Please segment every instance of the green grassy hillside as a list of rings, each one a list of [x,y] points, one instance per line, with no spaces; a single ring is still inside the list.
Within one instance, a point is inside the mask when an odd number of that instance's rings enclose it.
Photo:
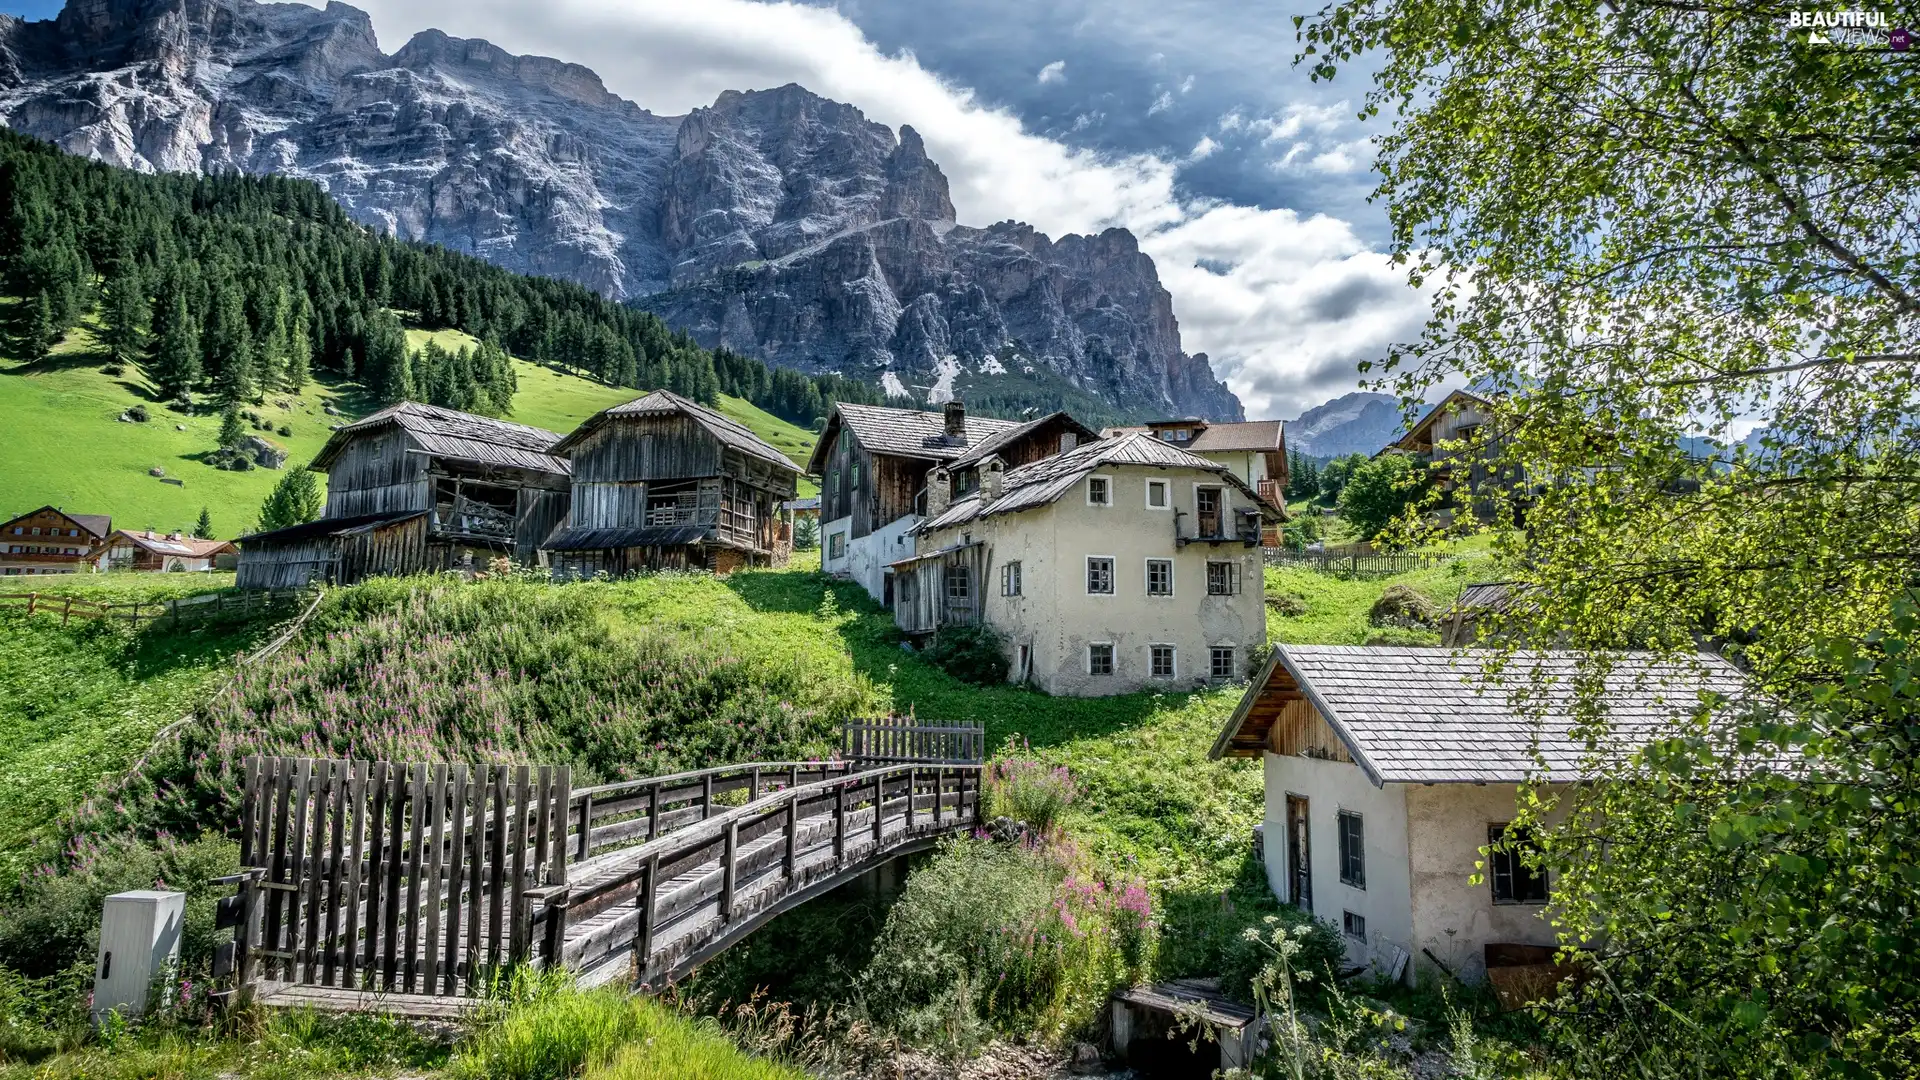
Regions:
[[[251,529],[261,503],[282,474],[273,470],[232,472],[214,468],[200,459],[215,447],[221,417],[207,410],[183,414],[153,400],[137,368],[110,375],[102,370],[110,363],[88,325],[69,334],[46,361],[28,365],[0,354],[0,506],[0,516],[11,516],[49,503],[73,512],[110,514],[118,528],[190,529],[203,506],[209,508],[217,535],[231,537]],[[518,360],[514,420],[564,434],[591,414],[640,394]],[[287,448],[291,464],[310,461],[335,426],[369,408],[354,385],[314,383],[302,394],[273,393],[256,411],[275,426],[286,425],[292,434],[260,433]],[[804,465],[813,435],[740,399],[723,398],[719,409]],[[408,336],[416,347],[430,336],[453,348],[472,341],[458,332],[412,332]],[[143,403],[151,416],[146,423],[121,422],[117,417]],[[803,494],[816,494],[817,486],[803,480]],[[155,467],[164,470],[164,479],[149,474]],[[344,415],[327,414],[328,403]]]

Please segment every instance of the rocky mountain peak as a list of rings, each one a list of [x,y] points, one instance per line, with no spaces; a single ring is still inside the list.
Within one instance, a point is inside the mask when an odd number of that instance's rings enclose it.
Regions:
[[[1020,222],[960,228],[947,179],[911,126],[895,130],[799,85],[727,93],[683,118],[659,117],[611,93],[591,69],[547,57],[517,56],[487,41],[423,30],[391,57],[381,53],[367,14],[335,0],[325,8],[250,0],[71,0],[52,22],[0,21],[0,122],[100,160],[141,170],[274,172],[320,183],[357,219],[400,236],[472,253],[514,270],[569,279],[653,309],[700,340],[810,371],[839,371],[928,402],[979,389],[1006,401],[1074,389],[1130,414],[1195,414],[1237,420],[1241,406],[1201,357],[1184,354],[1170,300],[1151,261],[1125,229],[1053,239]]]

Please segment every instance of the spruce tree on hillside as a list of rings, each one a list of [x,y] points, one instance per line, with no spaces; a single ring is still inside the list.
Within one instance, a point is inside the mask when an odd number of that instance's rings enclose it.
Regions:
[[[255,397],[254,344],[244,308],[244,294],[235,284],[227,283],[216,287],[213,300],[212,319],[204,342],[205,368],[214,399],[224,406],[235,407]]]
[[[287,358],[282,385],[288,392],[300,393],[311,378],[312,344],[310,336],[313,319],[311,302],[303,292],[298,298],[294,314],[290,321],[288,336]]]
[[[255,528],[256,532],[264,532],[306,523],[318,519],[325,507],[315,473],[303,467],[291,469],[281,478],[263,504]]]
[[[203,506],[193,530],[193,536],[202,539],[213,539],[213,526],[210,514],[209,508]]]
[[[152,353],[144,367],[147,376],[163,399],[170,400],[186,398],[201,379],[201,353],[197,321],[190,313],[184,296],[176,295],[170,304],[158,311]]]
[[[152,320],[152,313],[141,277],[136,267],[124,265],[109,284],[104,310],[105,340],[114,359],[121,363],[137,363],[143,354],[147,330]]]
[[[56,324],[53,301],[47,293],[42,292],[31,305],[27,314],[26,326],[21,340],[20,349],[22,359],[30,363],[45,359],[59,339],[61,332]]]
[[[223,415],[218,440],[221,449],[232,449],[238,446],[247,434],[236,405],[229,404]]]

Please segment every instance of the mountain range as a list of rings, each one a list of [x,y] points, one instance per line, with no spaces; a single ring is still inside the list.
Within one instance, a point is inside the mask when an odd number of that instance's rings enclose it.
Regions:
[[[656,312],[700,341],[812,373],[839,372],[928,404],[962,393],[1035,408],[1096,399],[1124,415],[1243,419],[1242,406],[1201,355],[1185,353],[1170,299],[1152,260],[1125,229],[1051,238],[1020,222],[960,226],[944,176],[911,126],[896,131],[797,86],[726,94],[684,116],[659,116],[610,92],[590,69],[425,30],[389,56],[380,49],[367,13],[336,1],[323,8],[242,0],[70,0],[54,20],[28,22],[0,15],[0,123],[86,156],[139,171],[274,173],[321,183],[356,220],[399,236],[471,253],[510,269],[568,279]]]
[[[1372,455],[1402,435],[1406,430],[1399,399],[1392,395],[1368,392],[1353,392],[1305,411],[1297,419],[1286,421],[1284,426],[1288,449],[1321,458],[1339,457],[1354,453]]]

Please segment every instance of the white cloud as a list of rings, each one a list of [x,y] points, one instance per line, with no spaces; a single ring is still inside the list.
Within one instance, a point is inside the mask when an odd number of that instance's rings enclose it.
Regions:
[[[1271,143],[1294,138],[1305,132],[1330,133],[1353,121],[1352,110],[1346,100],[1326,105],[1309,103],[1291,103],[1282,114],[1251,120],[1250,127],[1254,130],[1264,132],[1263,141]]]
[[[1054,84],[1066,82],[1065,69],[1067,62],[1063,59],[1050,62],[1041,68],[1037,77],[1037,81],[1042,84]]]
[[[1184,95],[1192,90],[1195,84],[1195,76],[1189,74],[1183,80],[1179,88],[1179,92]]]
[[[1148,110],[1147,115],[1151,116],[1171,108],[1173,101],[1171,92],[1163,91],[1156,98]]]
[[[1200,161],[1210,156],[1219,149],[1221,144],[1217,142],[1209,136],[1203,135],[1190,152],[1185,160],[1190,163]]]
[[[1029,132],[1013,113],[981,104],[972,93],[921,67],[911,53],[884,54],[838,11],[803,3],[739,0],[415,0],[356,0],[368,9],[389,52],[416,31],[434,26],[456,37],[484,37],[513,52],[555,56],[596,69],[612,91],[669,116],[709,104],[725,89],[762,89],[795,81],[826,97],[853,103],[878,123],[915,126],[947,176],[961,221],[980,225],[1013,217],[1055,236],[1125,225],[1136,233],[1173,297],[1186,349],[1208,352],[1255,417],[1290,414],[1353,386],[1352,360],[1375,356],[1398,329],[1420,324],[1426,308],[1377,254],[1369,252],[1347,224],[1332,218],[1183,201],[1173,186],[1181,161],[1150,154],[1098,154]],[[1248,124],[1256,131],[1319,132],[1347,110],[1340,105],[1291,107],[1283,116]],[[1381,290],[1365,313],[1348,312],[1325,299],[1354,283]],[[1161,93],[1152,112],[1172,107],[1173,94]],[[1195,265],[1204,257],[1226,270],[1218,274]],[[1218,149],[1209,137],[1192,151]]]
[[[1339,144],[1315,156],[1309,161],[1308,166],[1313,171],[1330,174],[1342,174],[1355,172],[1370,168],[1374,158],[1374,145],[1371,138],[1363,138]]]

